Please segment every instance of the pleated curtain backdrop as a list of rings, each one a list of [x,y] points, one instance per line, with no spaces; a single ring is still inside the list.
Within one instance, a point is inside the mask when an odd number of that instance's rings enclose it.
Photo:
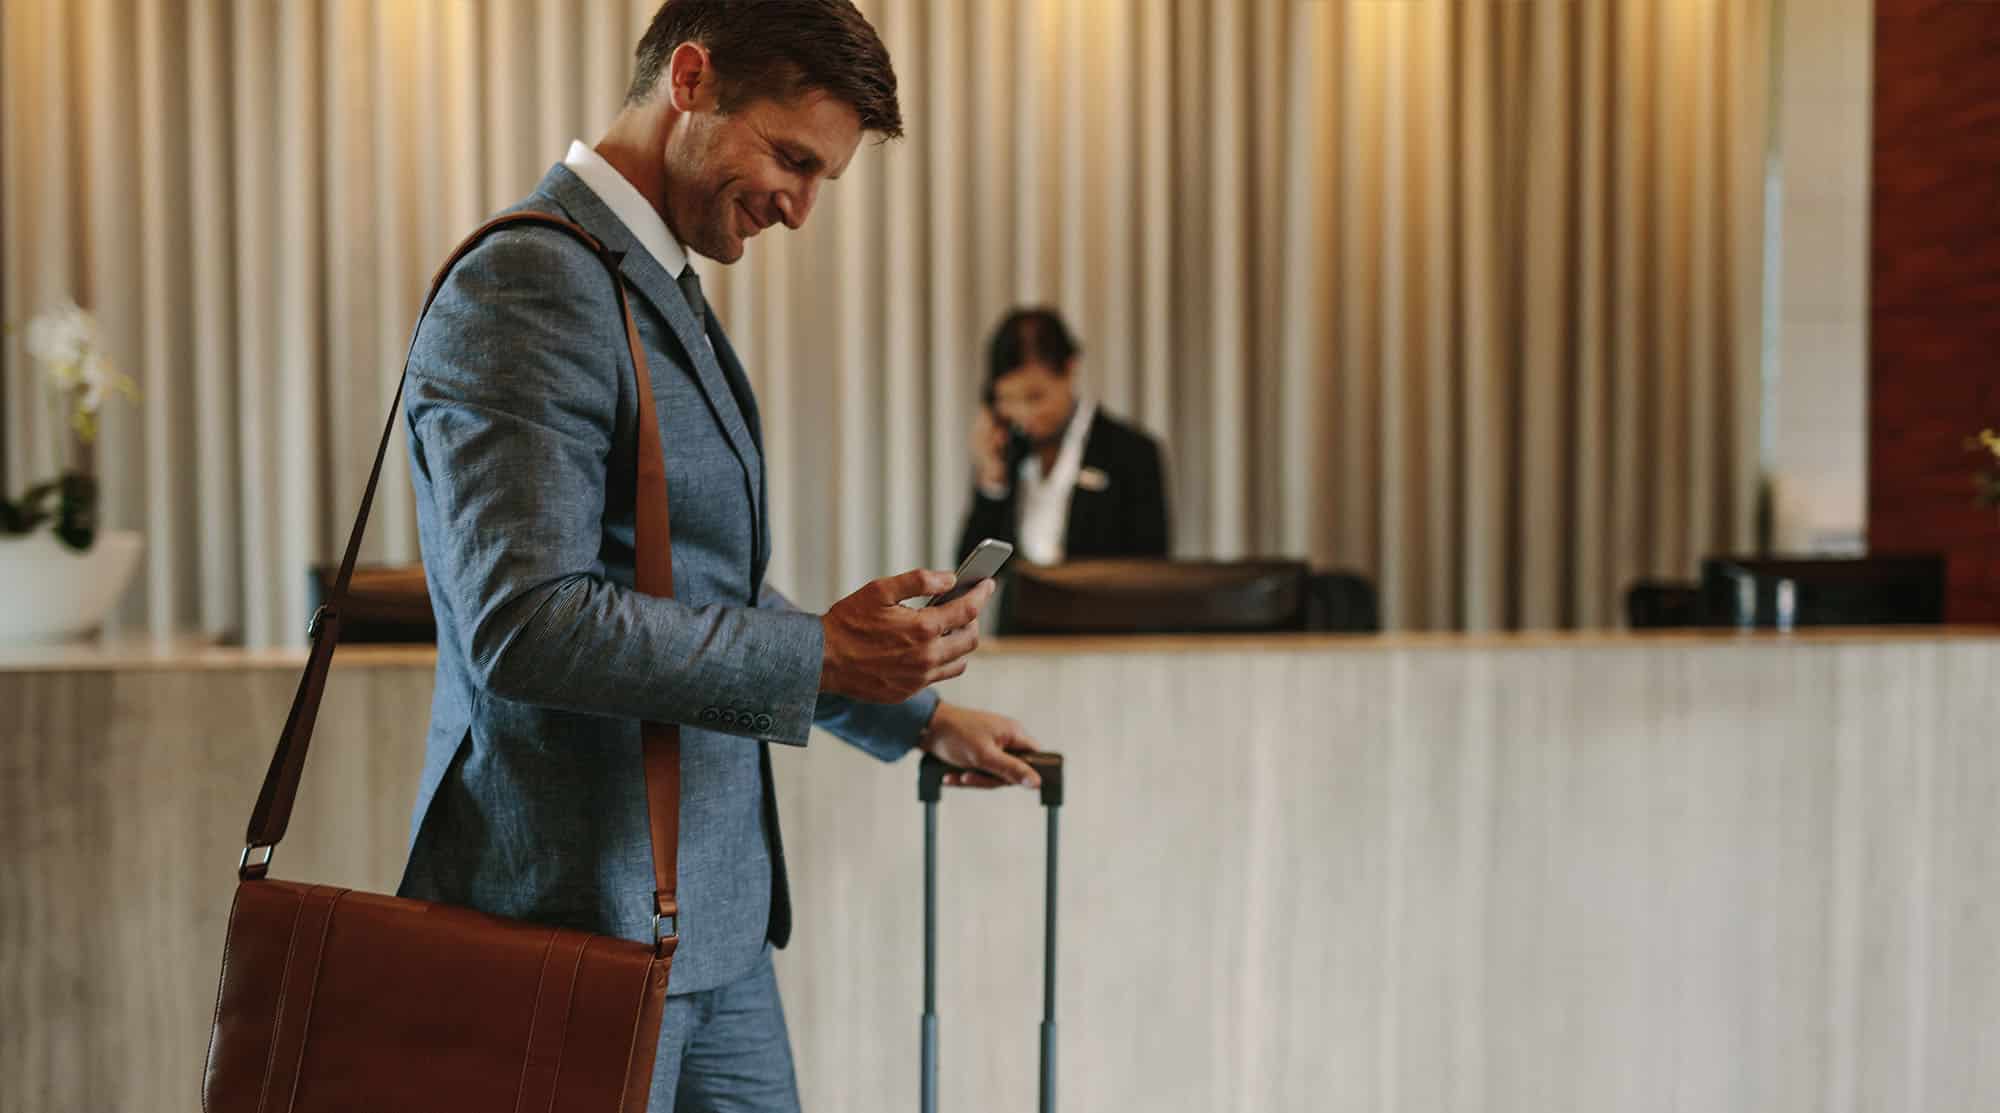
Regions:
[[[948,560],[970,485],[965,446],[987,330],[1015,302],[1055,303],[1080,333],[1088,389],[1165,440],[1179,556],[1296,555],[1374,575],[1391,625],[1419,628],[1547,627],[1615,623],[1618,593],[1636,575],[1687,575],[1700,553],[1749,542],[1754,512],[1770,11],[1767,0],[1458,3],[1445,0],[874,0],[865,4],[897,62],[910,138],[863,151],[802,232],[766,234],[736,267],[705,265],[705,282],[759,389],[773,471],[777,581],[819,606],[875,575]],[[0,23],[1,317],[15,324],[67,295],[95,310],[145,399],[106,416],[100,458],[107,523],[146,532],[145,569],[120,622],[127,629],[236,635],[252,646],[299,643],[307,615],[305,568],[337,553],[430,268],[484,215],[521,197],[574,136],[594,140],[616,110],[651,0],[7,0]],[[0,460],[13,490],[53,470],[60,445],[17,339],[5,346]],[[364,554],[371,561],[416,559],[414,520],[399,442]]]

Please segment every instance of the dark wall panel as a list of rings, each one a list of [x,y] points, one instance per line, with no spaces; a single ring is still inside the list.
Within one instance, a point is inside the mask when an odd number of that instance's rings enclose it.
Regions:
[[[1980,460],[1962,447],[1964,439],[1983,425],[2000,426],[2000,3],[1995,0],[1877,0],[1874,86],[1870,391],[1869,538],[1874,551],[1943,550],[1951,556],[1951,621],[2000,622],[2000,513],[1972,505],[1972,473]]]

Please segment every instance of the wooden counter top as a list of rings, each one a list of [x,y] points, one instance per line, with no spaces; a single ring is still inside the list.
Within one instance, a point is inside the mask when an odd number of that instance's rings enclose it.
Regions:
[[[980,658],[1090,655],[1314,652],[1318,651],[1591,650],[1661,647],[1917,644],[1931,642],[2000,641],[2000,626],[1885,626],[1856,628],[1817,628],[1782,634],[1769,631],[1699,630],[1606,630],[1467,633],[1404,632],[1373,635],[1325,634],[1036,637],[987,638],[978,652]],[[306,660],[304,648],[247,649],[221,646],[191,638],[161,641],[135,638],[48,646],[0,646],[0,673],[177,670],[298,670]],[[336,667],[429,667],[436,658],[431,646],[358,645],[342,647],[335,658]]]

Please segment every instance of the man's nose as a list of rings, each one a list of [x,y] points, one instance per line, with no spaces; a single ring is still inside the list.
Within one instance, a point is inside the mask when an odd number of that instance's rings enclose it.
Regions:
[[[817,182],[811,182],[795,193],[778,193],[777,198],[777,207],[783,223],[790,229],[797,230],[803,226],[816,200]]]

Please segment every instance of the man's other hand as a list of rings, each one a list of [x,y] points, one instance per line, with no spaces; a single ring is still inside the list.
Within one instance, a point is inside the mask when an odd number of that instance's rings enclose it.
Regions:
[[[967,657],[979,646],[976,621],[996,588],[990,579],[951,603],[916,610],[899,605],[903,599],[946,593],[955,585],[954,573],[920,570],[875,580],[835,604],[822,617],[824,644],[820,690],[875,703],[897,703],[908,699],[930,685],[963,674]]]
[[[1038,747],[1018,722],[1002,716],[940,701],[920,748],[938,759],[967,772],[947,774],[944,784],[961,787],[990,788],[1016,784],[1033,789],[1040,788],[1040,779],[1033,767],[1013,754],[1038,751]]]

